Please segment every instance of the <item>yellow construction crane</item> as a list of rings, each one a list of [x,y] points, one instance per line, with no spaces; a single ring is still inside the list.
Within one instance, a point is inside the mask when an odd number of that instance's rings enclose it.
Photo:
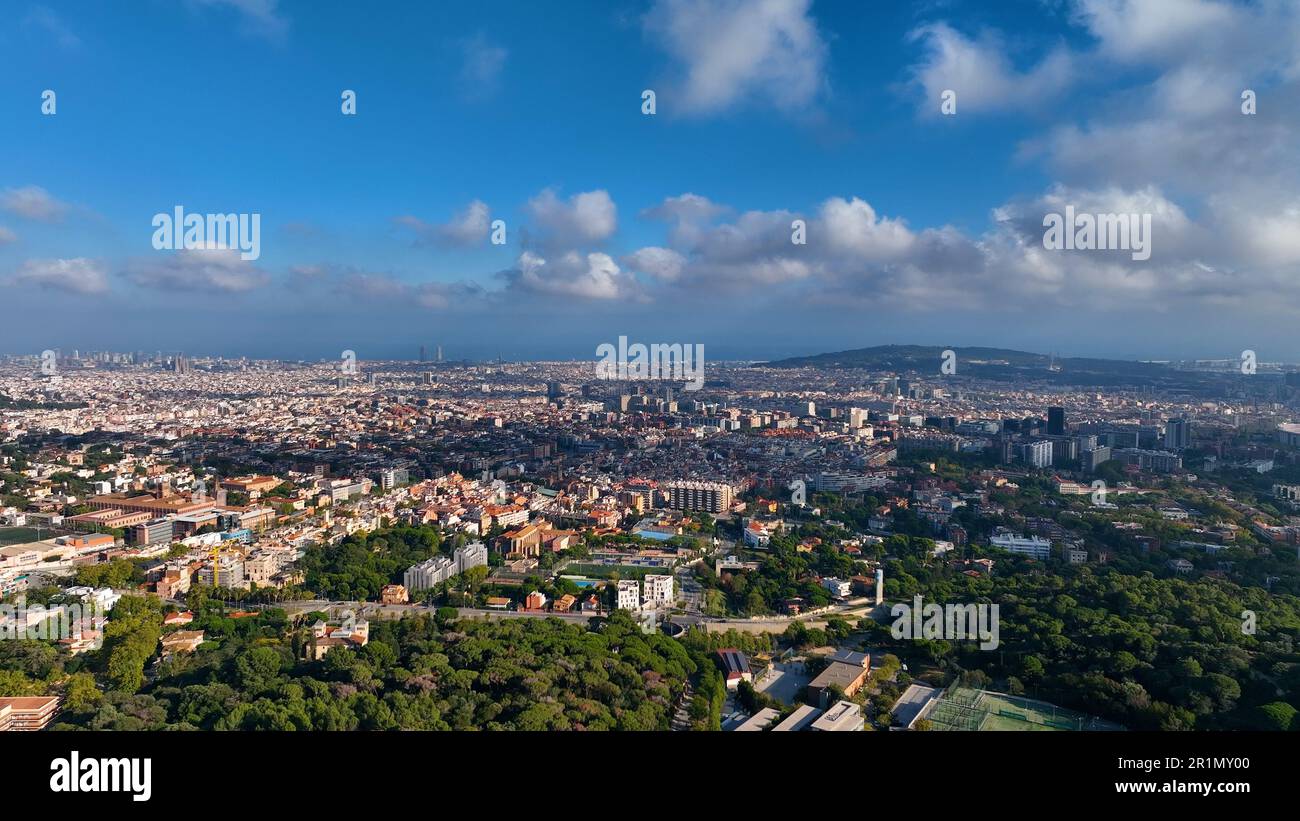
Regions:
[[[218,586],[218,575],[219,559],[225,544],[219,542],[213,545],[212,550],[212,586],[214,589]]]

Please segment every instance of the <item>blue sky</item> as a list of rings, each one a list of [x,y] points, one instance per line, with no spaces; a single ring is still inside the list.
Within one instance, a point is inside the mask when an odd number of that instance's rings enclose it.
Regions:
[[[1265,359],[1300,358],[1292,330],[1300,300],[1300,197],[1295,184],[1300,22],[1292,3],[1196,0],[869,3],[810,0],[441,3],[224,0],[35,3],[4,0],[0,23],[0,289],[0,352],[105,348],[319,358],[349,347],[366,356],[401,356],[440,342],[453,357],[590,358],[595,345],[623,334],[642,341],[704,342],[713,356],[765,358],[891,342],[985,345],[1128,357],[1229,356],[1251,347]],[[1152,259],[1139,263],[1112,252],[1043,250],[1041,216],[1069,205],[1081,211],[1153,214]],[[154,250],[151,218],[180,204],[186,211],[261,214],[261,257],[248,262],[229,249]],[[489,221],[505,221],[506,244],[488,242]],[[356,116],[339,112],[343,89],[357,92]],[[793,219],[808,224],[807,245],[789,242]],[[939,114],[941,92],[956,91],[956,114]],[[1242,114],[1240,92],[1257,93],[1258,113]],[[657,113],[641,113],[642,90],[656,90]],[[42,90],[56,91],[56,114],[41,114]]]

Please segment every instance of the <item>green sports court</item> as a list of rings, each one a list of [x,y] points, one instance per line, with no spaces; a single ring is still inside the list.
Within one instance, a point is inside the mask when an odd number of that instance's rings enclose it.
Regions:
[[[934,730],[965,731],[1112,731],[1123,730],[1121,726],[1048,703],[1002,693],[963,687],[952,686],[936,700],[926,716]]]

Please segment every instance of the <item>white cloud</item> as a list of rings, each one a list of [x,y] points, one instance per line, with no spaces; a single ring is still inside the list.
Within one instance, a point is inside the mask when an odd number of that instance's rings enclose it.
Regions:
[[[1092,74],[1142,78],[1107,92],[1083,112],[1079,122],[1067,122],[1021,145],[1021,158],[1043,159],[1061,181],[1077,187],[1154,185],[1249,203],[1259,198],[1262,189],[1287,190],[1300,185],[1300,170],[1293,159],[1300,154],[1300,39],[1300,5],[1272,1],[1250,4],[1196,0],[1076,0],[1074,18],[1097,39],[1095,51],[1086,55]],[[1241,112],[1241,94],[1247,87],[1258,92],[1260,114],[1248,117]]]
[[[810,13],[811,0],[658,0],[642,21],[648,38],[675,59],[679,73],[676,90],[658,98],[661,110],[700,114],[724,110],[742,102],[767,103],[785,111],[811,106],[826,89],[825,67],[828,49]]]
[[[705,197],[688,192],[678,196],[665,199],[660,205],[643,210],[640,217],[668,222],[672,225],[670,239],[675,245],[691,245],[697,240],[706,227],[720,217],[729,213],[729,209],[713,202]]]
[[[851,201],[833,197],[824,202],[820,210],[820,229],[825,232],[825,240],[831,247],[860,255],[864,258],[891,259],[903,254],[913,246],[915,238],[903,221],[878,217],[873,207],[864,200],[854,197]]]
[[[406,215],[395,218],[395,222],[416,232],[422,241],[442,245],[466,247],[482,242],[487,238],[490,227],[490,208],[485,202],[476,199],[471,202],[448,222],[443,224],[429,224],[414,216]]]
[[[550,261],[531,251],[525,251],[519,258],[515,267],[501,273],[509,288],[538,294],[596,300],[641,299],[640,290],[634,276],[621,270],[618,265],[609,255],[602,253],[581,254],[570,251]]]
[[[623,262],[628,268],[648,275],[663,282],[673,282],[679,279],[687,261],[683,255],[671,249],[654,246],[641,248],[624,258]]]
[[[69,209],[68,205],[54,197],[43,188],[34,185],[18,188],[8,188],[0,193],[0,207],[23,218],[46,222],[56,222],[62,219]]]
[[[61,291],[85,295],[103,294],[109,290],[109,282],[101,261],[84,258],[66,259],[28,259],[8,281],[10,285],[36,287],[46,290]]]
[[[729,298],[738,293],[789,305],[801,302],[829,311],[873,307],[915,312],[942,310],[1008,312],[1031,310],[1050,305],[1100,311],[1149,302],[1157,312],[1204,305],[1247,305],[1261,293],[1270,293],[1270,308],[1300,311],[1300,284],[1290,274],[1300,255],[1300,196],[1281,209],[1229,209],[1229,203],[1213,202],[1198,221],[1154,186],[1078,188],[1056,185],[1036,197],[1012,201],[994,210],[992,224],[983,234],[969,235],[949,226],[911,230],[903,220],[879,214],[871,204],[859,197],[826,199],[807,222],[807,245],[793,245],[790,240],[791,211],[747,212],[732,221],[707,226],[686,245],[644,247],[624,258],[626,266],[649,277],[653,287],[645,293],[661,300],[677,300],[688,290],[692,299]],[[1134,260],[1132,250],[1058,251],[1043,248],[1044,215],[1065,213],[1068,205],[1079,213],[1151,215],[1150,260]]]
[[[543,241],[549,245],[570,247],[604,241],[617,230],[617,209],[609,194],[603,189],[576,194],[566,201],[560,200],[552,189],[546,189],[527,203],[526,211],[535,222]]]
[[[1227,43],[1244,33],[1242,29],[1251,14],[1245,7],[1212,0],[1075,0],[1075,15],[1100,42],[1101,51],[1106,56],[1126,62],[1147,62],[1185,59],[1213,41]]]
[[[791,223],[798,215],[785,211],[748,211],[729,222],[705,224],[685,221],[669,233],[672,248],[644,247],[625,257],[628,267],[646,274],[664,284],[678,288],[722,292],[744,289],[756,284],[774,285],[806,279],[815,272],[808,262],[809,255],[791,244]],[[662,216],[666,213],[682,215],[672,207],[688,200],[679,197],[667,200],[664,205],[644,213]],[[710,204],[708,209],[690,209],[690,213],[700,217],[716,215],[731,210]],[[708,201],[697,197],[696,204]]]
[[[270,278],[262,269],[241,258],[239,249],[188,249],[132,261],[125,272],[126,279],[141,287],[161,290],[239,293],[251,291],[268,284]]]
[[[9,229],[3,226],[0,226],[0,245],[10,244],[16,242],[18,238],[16,233]]]
[[[464,99],[483,99],[494,95],[499,88],[501,75],[508,56],[507,49],[488,40],[481,32],[460,42],[461,58],[461,67],[459,75],[459,92]]]
[[[1074,60],[1066,49],[1058,48],[1050,52],[1036,65],[1025,71],[1017,70],[1009,60],[1007,44],[996,33],[986,32],[976,41],[941,22],[920,27],[912,32],[909,39],[922,43],[926,52],[925,58],[911,69],[913,84],[923,92],[923,103],[918,107],[927,114],[939,116],[942,94],[949,89],[956,93],[957,113],[1041,107],[1048,105],[1050,97],[1068,86],[1074,79]]]

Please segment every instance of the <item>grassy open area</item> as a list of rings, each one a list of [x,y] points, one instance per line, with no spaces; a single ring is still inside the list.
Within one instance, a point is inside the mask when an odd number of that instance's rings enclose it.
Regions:
[[[40,538],[48,538],[55,534],[49,528],[43,528],[39,533],[35,528],[23,527],[2,527],[0,531],[0,546],[4,546],[36,541]]]
[[[616,572],[619,579],[634,579],[639,580],[650,574],[665,575],[671,575],[673,570],[666,568],[650,568],[637,566],[619,565],[605,565],[582,563],[570,563],[564,567],[562,573],[566,575],[576,575],[585,576],[595,579],[610,579]]]

